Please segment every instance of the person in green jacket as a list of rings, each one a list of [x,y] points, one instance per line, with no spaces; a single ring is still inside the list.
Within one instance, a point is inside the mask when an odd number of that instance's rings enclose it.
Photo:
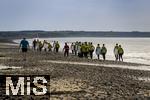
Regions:
[[[86,41],[83,47],[84,53],[84,57],[87,58],[88,58],[89,48],[88,44],[87,43]]]
[[[106,48],[104,43],[101,49],[101,53],[103,57],[103,60],[107,59],[106,58],[107,49]]]
[[[55,45],[56,51],[56,53],[58,53],[60,46],[58,40]]]
[[[39,50],[41,53],[43,46],[43,45],[42,41],[39,41]]]
[[[85,50],[84,49],[84,43],[81,43],[80,50],[80,52],[78,56],[82,58]]]
[[[124,51],[123,49],[120,44],[118,50],[119,57],[119,61],[121,61],[122,60],[123,62],[123,57]]]
[[[48,43],[48,51],[52,51],[52,47],[51,43]]]

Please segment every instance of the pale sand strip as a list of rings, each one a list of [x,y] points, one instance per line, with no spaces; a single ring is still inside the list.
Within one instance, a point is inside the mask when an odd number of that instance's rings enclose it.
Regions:
[[[11,66],[1,65],[0,63],[0,70],[3,69],[19,69],[24,67],[22,67]]]
[[[42,62],[54,63],[59,64],[66,64],[79,65],[92,66],[97,66],[110,67],[119,68],[128,69],[137,70],[141,70],[150,71],[150,66],[132,66],[124,65],[110,64],[112,65],[108,64],[105,64],[91,63],[86,62],[88,63],[81,62],[77,62],[67,61],[63,61],[57,60],[59,61],[54,60],[56,61],[52,60],[43,60]]]

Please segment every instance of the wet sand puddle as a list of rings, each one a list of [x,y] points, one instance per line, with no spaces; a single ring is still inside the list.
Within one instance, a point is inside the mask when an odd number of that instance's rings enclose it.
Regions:
[[[128,65],[130,66],[126,65],[122,65],[112,64],[101,64],[91,63],[77,62],[65,61],[61,61],[47,60],[43,60],[42,62],[54,63],[59,64],[66,64],[79,65],[93,66],[97,66],[110,67],[119,68],[128,69],[139,70],[143,70],[150,71],[150,66],[132,66]]]

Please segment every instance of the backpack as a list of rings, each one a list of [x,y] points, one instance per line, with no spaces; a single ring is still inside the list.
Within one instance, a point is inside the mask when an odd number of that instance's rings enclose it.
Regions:
[[[102,47],[101,52],[102,54],[106,54],[107,50],[105,47]]]
[[[56,47],[57,48],[59,48],[59,44],[57,42]]]

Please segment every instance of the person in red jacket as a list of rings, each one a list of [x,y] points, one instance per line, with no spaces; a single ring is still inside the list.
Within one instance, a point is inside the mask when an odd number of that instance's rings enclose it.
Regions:
[[[63,49],[64,51],[64,56],[69,56],[69,47],[66,42],[65,45]]]

